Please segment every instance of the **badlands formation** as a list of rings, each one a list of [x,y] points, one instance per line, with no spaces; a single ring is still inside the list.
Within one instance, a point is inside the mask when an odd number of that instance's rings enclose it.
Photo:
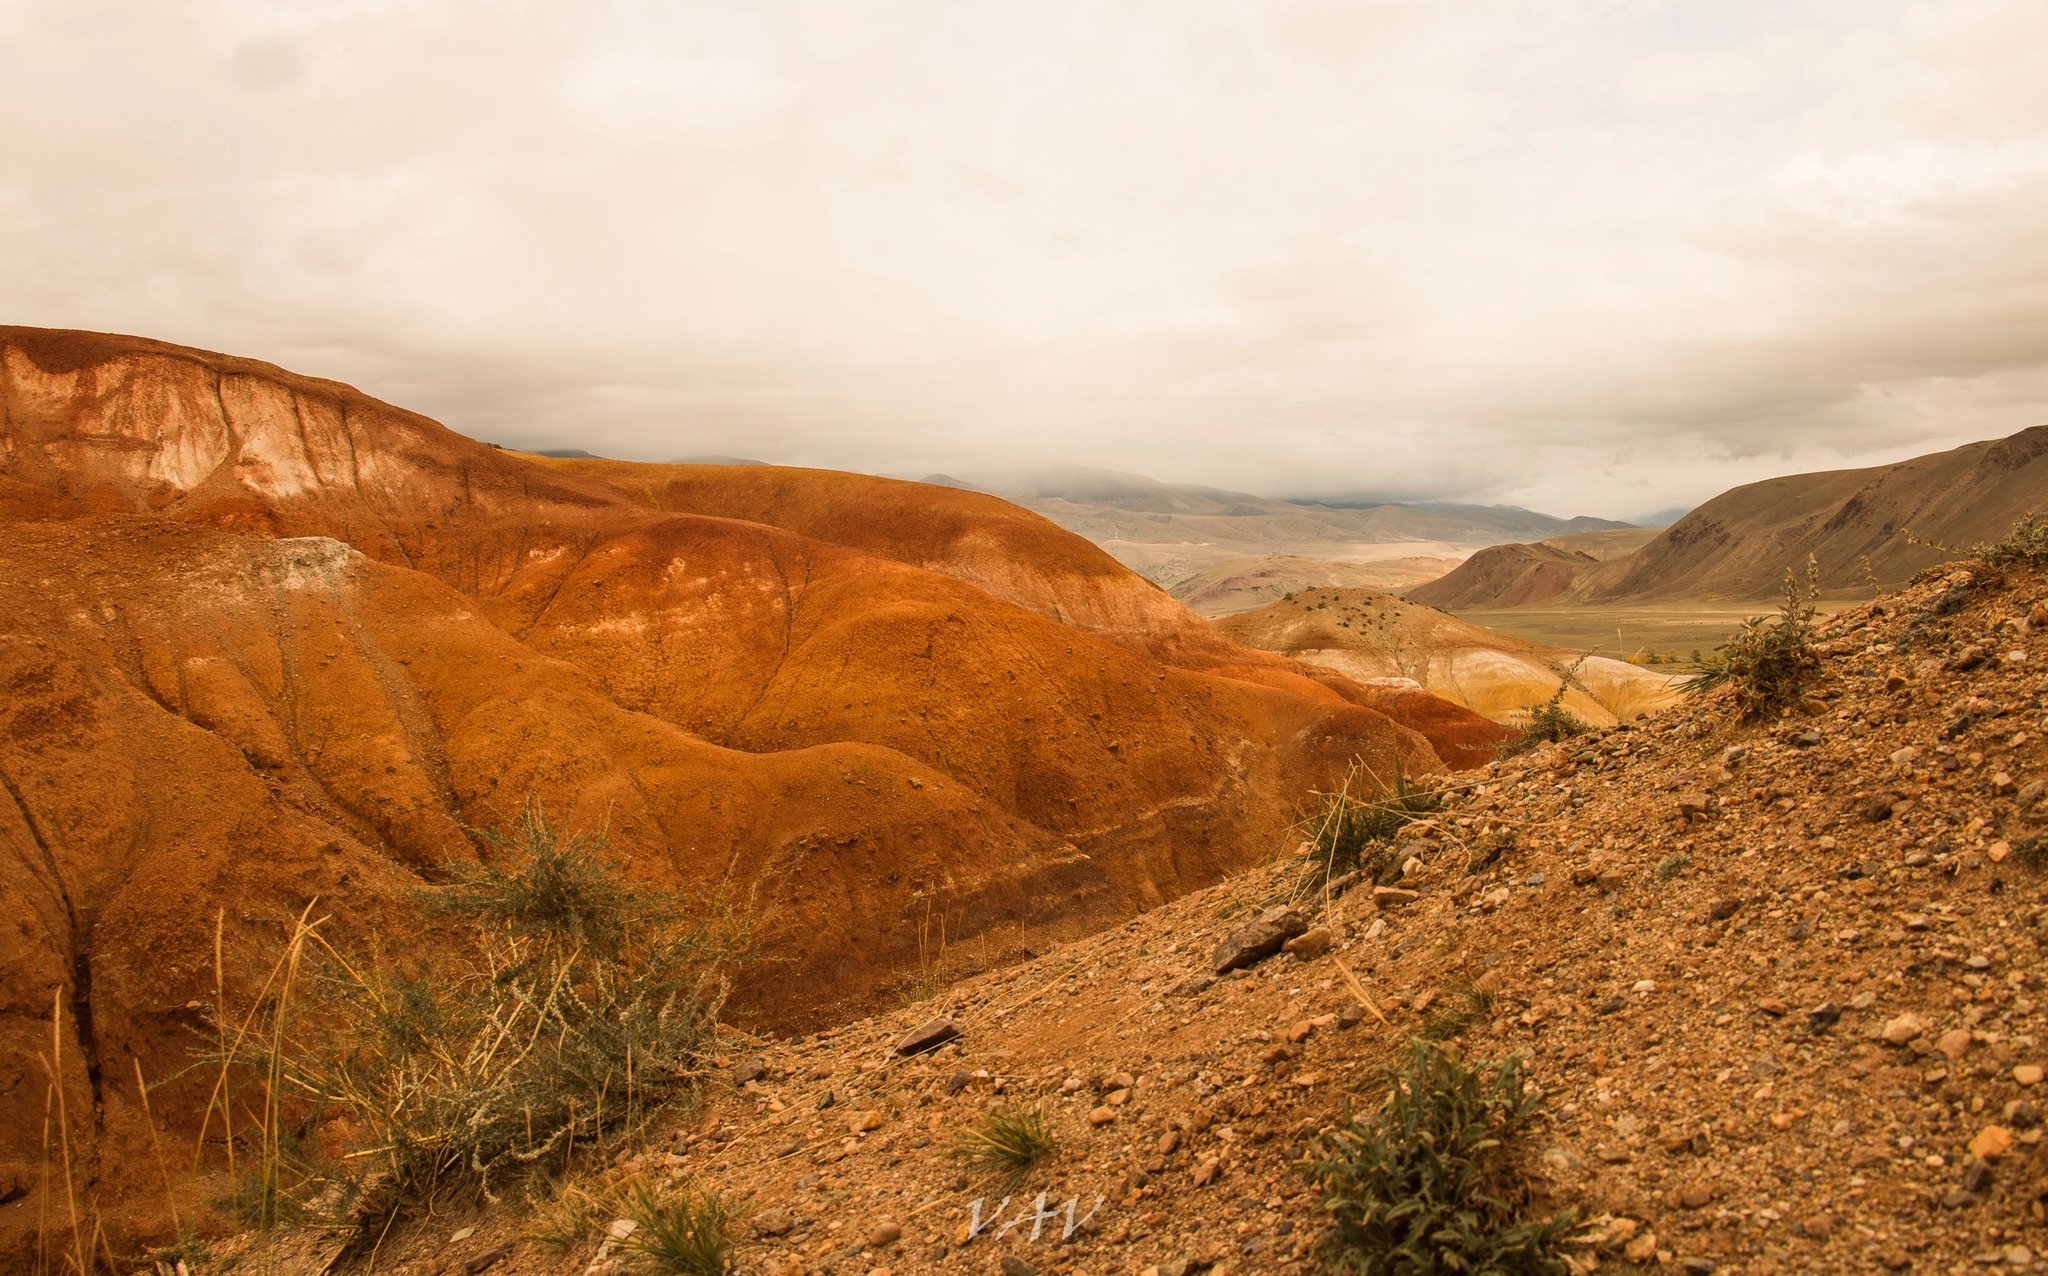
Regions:
[[[1500,729],[1444,701],[1361,686],[1337,671],[1236,645],[1087,542],[988,495],[818,471],[544,461],[487,447],[346,387],[243,359],[109,335],[0,327],[0,756],[6,1012],[0,1027],[0,1264],[20,1266],[38,1224],[62,1207],[50,1176],[52,1099],[37,1056],[56,1066],[74,1181],[123,1253],[169,1230],[137,1069],[167,1143],[188,1147],[208,1093],[189,1072],[213,990],[216,918],[233,1003],[244,1004],[290,918],[316,899],[340,937],[431,956],[413,892],[478,853],[469,829],[503,829],[531,798],[568,828],[604,828],[634,880],[745,909],[754,945],[732,1003],[740,1023],[778,1031],[828,1023],[889,1000],[919,966],[918,919],[944,919],[950,976],[1023,958],[1212,884],[1280,846],[1308,790],[1333,786],[1354,758],[1423,775],[1481,760]]]
[[[1493,720],[1511,724],[1522,719],[1528,707],[1547,701],[1568,678],[1561,704],[1585,723],[1607,727],[1675,703],[1683,678],[1598,655],[1586,657],[1473,625],[1440,611],[1371,590],[1325,588],[1305,589],[1261,609],[1219,619],[1215,627],[1237,642],[1340,673],[1367,686],[1424,690]]]
[[[2033,570],[1964,565],[1832,620],[1807,713],[1753,724],[1714,698],[1439,780],[1444,806],[1397,837],[1398,885],[1329,875],[1286,855],[1112,929],[953,984],[931,1002],[813,1033],[736,1040],[706,1107],[580,1183],[594,1201],[615,1202],[631,1182],[697,1182],[743,1202],[741,1271],[761,1275],[1295,1276],[1312,1270],[1329,1215],[1302,1170],[1347,1113],[1376,1111],[1412,1039],[1435,1039],[1479,1061],[1522,1055],[1542,1108],[1512,1152],[1537,1214],[1576,1210],[1562,1247],[1573,1271],[1708,1276],[2042,1271],[2048,1247],[2044,849],[2044,583]],[[392,1275],[572,1276],[617,1260],[604,1212],[542,1244],[531,1217],[513,1208],[436,1219],[387,1243]],[[965,1170],[948,1150],[989,1113],[1043,1102],[1059,1149],[1018,1180]],[[1240,965],[1267,909],[1320,939]],[[898,1044],[941,1013],[961,1034],[938,1050],[905,1055]],[[338,1242],[314,1236],[291,1254],[316,1271]]]

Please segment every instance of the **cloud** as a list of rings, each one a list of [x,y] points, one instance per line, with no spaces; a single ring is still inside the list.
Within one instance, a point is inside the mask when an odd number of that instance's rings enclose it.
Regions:
[[[1078,462],[1277,494],[1495,500],[1615,516],[1695,502],[1733,483],[1802,468],[1874,463],[2048,421],[2048,242],[2037,231],[2048,174],[2048,14],[2027,2],[1662,4],[1651,0],[1483,0],[1455,6],[1291,0],[671,4],[328,0],[296,5],[1,0],[0,105],[17,127],[0,181],[0,287],[13,322],[131,331],[260,357],[349,381],[483,438],[651,459],[718,452],[900,474]]]

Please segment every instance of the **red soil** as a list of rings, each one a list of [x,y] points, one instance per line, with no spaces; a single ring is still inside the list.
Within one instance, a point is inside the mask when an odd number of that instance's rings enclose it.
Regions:
[[[641,879],[699,894],[721,887],[753,910],[756,953],[735,1002],[745,1017],[789,1026],[870,1007],[917,968],[917,920],[943,913],[956,963],[989,964],[1129,916],[1275,851],[1308,789],[1331,786],[1351,761],[1429,771],[1494,727],[1458,709],[1380,700],[1344,679],[1236,646],[1085,542],[1005,503],[968,492],[819,471],[546,463],[489,448],[342,386],[252,362],[133,338],[0,328],[0,678],[10,690],[0,709],[0,837],[11,849],[0,895],[20,922],[0,944],[8,997],[0,1037],[0,1193],[38,1195],[45,1088],[32,1056],[49,1045],[52,999],[65,1004],[66,1093],[83,1175],[129,1236],[162,1234],[132,1077],[168,1078],[191,1060],[194,1002],[210,1000],[212,918],[224,911],[232,968],[246,971],[312,897],[341,933],[407,935],[411,892],[441,863],[475,856],[462,826],[502,826],[530,794],[573,828],[607,822],[616,852]],[[204,1091],[180,1081],[154,1096],[160,1120],[189,1137]],[[0,1255],[24,1244],[23,1224],[0,1222]]]

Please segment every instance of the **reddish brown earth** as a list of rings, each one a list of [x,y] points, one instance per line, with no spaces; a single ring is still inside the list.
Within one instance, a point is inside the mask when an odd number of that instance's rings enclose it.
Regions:
[[[6,901],[17,922],[1,952],[0,1253],[19,1254],[46,1196],[42,1147],[53,1000],[80,1187],[101,1202],[121,1244],[163,1231],[132,1078],[168,1079],[192,1058],[195,1003],[211,1001],[213,916],[223,913],[232,975],[260,961],[290,915],[317,897],[340,933],[406,934],[412,888],[475,851],[462,826],[499,827],[531,795],[573,828],[603,823],[634,876],[697,893],[720,887],[751,912],[757,958],[737,999],[745,1019],[788,1026],[839,1017],[884,998],[917,967],[917,919],[942,913],[959,963],[996,964],[1185,894],[1274,850],[1308,789],[1330,786],[1355,757],[1389,775],[1396,748],[1410,773],[1469,760],[1492,726],[1449,706],[1387,701],[1341,677],[1235,646],[1097,549],[1028,513],[973,493],[817,471],[548,464],[489,448],[339,384],[137,338],[0,327],[0,765]],[[158,1121],[188,1136],[204,1098],[195,1080],[156,1092]]]
[[[1592,555],[1539,543],[1498,545],[1481,549],[1447,575],[1404,591],[1404,596],[1413,602],[1450,611],[1479,607],[1512,607],[1543,601],[1567,593],[1585,572],[1599,563]]]

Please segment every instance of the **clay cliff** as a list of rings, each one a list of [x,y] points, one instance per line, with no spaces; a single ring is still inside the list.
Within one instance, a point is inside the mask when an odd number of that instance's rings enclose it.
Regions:
[[[465,828],[503,827],[530,797],[571,827],[604,825],[635,878],[701,895],[715,890],[749,911],[756,945],[735,1003],[745,1021],[817,1023],[877,1002],[918,967],[918,917],[944,916],[956,963],[990,964],[1117,921],[1272,853],[1305,796],[1361,757],[1388,775],[1396,748],[1410,772],[1477,760],[1498,730],[1453,705],[1362,687],[1340,674],[1239,647],[1085,542],[992,497],[829,472],[545,461],[487,447],[346,387],[254,362],[130,337],[0,328],[0,760],[7,905],[21,921],[0,952],[8,993],[0,1031],[0,1193],[37,1205],[46,1089],[34,1062],[61,1004],[64,1088],[83,1178],[127,1237],[155,1234],[133,1077],[170,1078],[191,1058],[194,1004],[209,999],[216,913],[233,963],[275,944],[283,919],[317,898],[344,933],[407,935],[414,889],[477,851]],[[153,1096],[160,1123],[188,1130],[205,1095],[176,1081]]]

